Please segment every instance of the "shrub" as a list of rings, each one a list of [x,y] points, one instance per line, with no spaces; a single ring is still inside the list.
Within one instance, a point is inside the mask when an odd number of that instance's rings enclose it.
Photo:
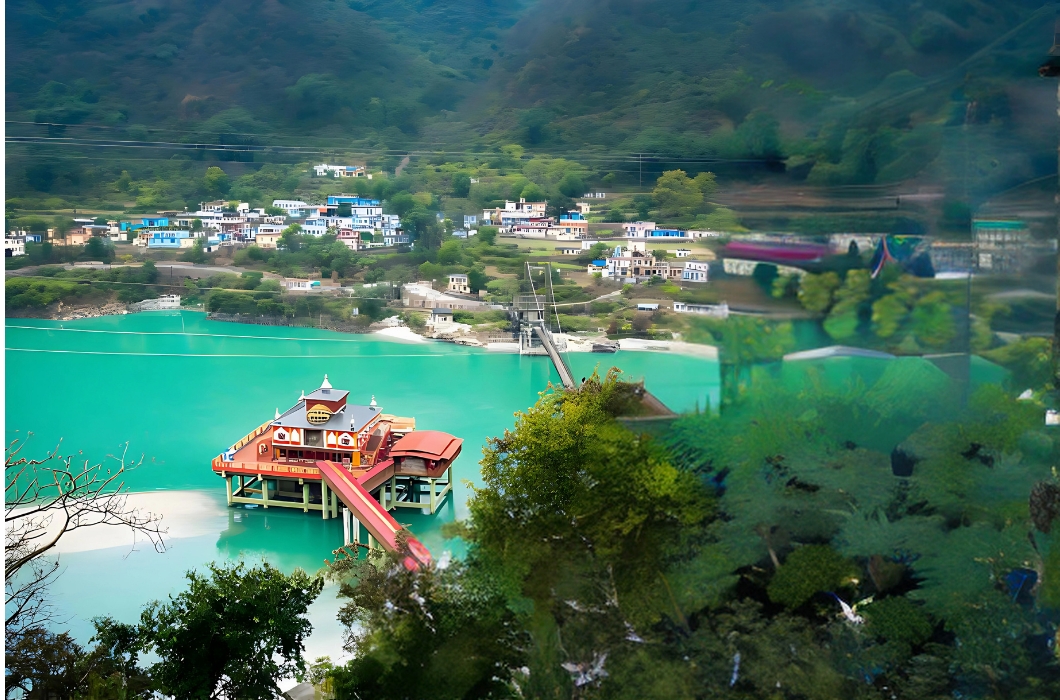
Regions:
[[[826,591],[834,591],[842,587],[848,577],[853,574],[853,567],[848,561],[833,549],[825,545],[806,545],[792,552],[774,575],[766,590],[771,601],[781,604],[790,609],[795,609],[803,605],[819,592]]]

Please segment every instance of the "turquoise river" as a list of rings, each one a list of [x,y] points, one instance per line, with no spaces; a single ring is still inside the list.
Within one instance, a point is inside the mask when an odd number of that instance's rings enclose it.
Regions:
[[[132,623],[145,603],[182,589],[184,572],[215,560],[268,560],[284,569],[318,570],[342,540],[341,522],[292,510],[226,507],[222,482],[210,471],[210,460],[240,437],[320,384],[325,372],[334,386],[351,391],[350,402],[367,404],[373,395],[386,412],[416,417],[418,428],[443,430],[466,440],[456,466],[454,495],[434,517],[405,510],[397,515],[437,556],[447,549],[459,556],[461,543],[442,539],[440,524],[465,516],[469,485],[479,483],[478,459],[485,441],[513,424],[513,414],[531,405],[556,375],[547,358],[498,353],[441,343],[406,343],[370,335],[347,335],[309,329],[280,328],[213,322],[194,312],[157,312],[65,322],[11,318],[6,325],[6,439],[29,437],[26,455],[41,456],[62,441],[62,452],[114,466],[128,443],[126,460],[143,462],[124,479],[134,504],[163,515],[169,531],[164,553],[116,528],[97,528],[64,537],[59,553],[62,572],[50,591],[60,625],[86,642],[93,616],[110,615]],[[621,351],[614,355],[570,354],[576,377],[617,365],[629,378],[644,379],[650,390],[675,411],[689,411],[718,403],[719,373],[716,362],[666,353]],[[315,628],[306,655],[342,656],[334,588],[327,588],[310,612]]]

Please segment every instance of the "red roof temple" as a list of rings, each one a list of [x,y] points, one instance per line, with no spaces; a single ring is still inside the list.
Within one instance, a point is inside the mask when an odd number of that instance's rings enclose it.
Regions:
[[[415,431],[415,419],[385,414],[373,398],[368,405],[348,404],[349,391],[333,389],[326,374],[322,385],[285,412],[276,411],[274,419],[259,426],[211,462],[212,470],[225,479],[228,505],[240,504],[320,510],[324,519],[338,517],[340,501],[344,523],[344,545],[361,545],[361,527],[368,531],[365,546],[372,548],[377,543],[391,552],[402,548],[397,534],[402,528],[388,511],[401,507],[435,511],[452,491],[451,467],[461,450],[463,440],[439,431]],[[414,538],[406,537],[404,565],[412,569],[430,562],[430,553]]]

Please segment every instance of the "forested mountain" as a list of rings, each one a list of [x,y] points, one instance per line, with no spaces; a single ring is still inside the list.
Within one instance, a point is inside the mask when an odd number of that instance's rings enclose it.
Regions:
[[[973,178],[995,188],[1054,170],[1053,87],[1035,73],[1050,44],[1054,12],[1028,0],[953,0],[913,4],[891,0],[728,0],[669,2],[642,0],[324,0],[181,2],[173,0],[13,0],[7,4],[7,119],[54,124],[106,125],[124,139],[298,144],[313,136],[335,147],[358,144],[376,148],[456,150],[494,148],[507,143],[576,156],[599,151],[755,161],[813,184],[869,184],[957,170],[946,144],[974,129]]]

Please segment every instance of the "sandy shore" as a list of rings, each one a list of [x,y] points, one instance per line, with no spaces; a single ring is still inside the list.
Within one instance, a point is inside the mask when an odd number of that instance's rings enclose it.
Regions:
[[[161,527],[165,532],[162,539],[167,542],[217,533],[227,527],[227,506],[204,491],[190,490],[169,491],[135,492],[125,494],[127,508],[162,516]],[[66,532],[60,539],[53,552],[59,554],[90,551],[121,547],[150,550],[152,546],[145,536],[123,526],[94,525]],[[49,532],[56,532],[60,524],[57,515],[50,524]]]

